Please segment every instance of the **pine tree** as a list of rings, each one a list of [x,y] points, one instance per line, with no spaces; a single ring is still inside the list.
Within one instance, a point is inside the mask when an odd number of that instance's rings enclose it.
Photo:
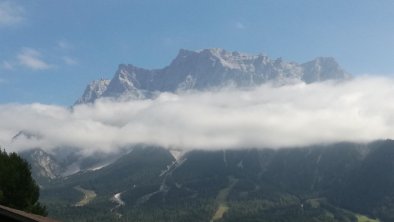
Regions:
[[[46,207],[38,202],[39,194],[39,188],[33,179],[31,175],[30,166],[27,161],[23,159],[18,155],[14,153],[7,154],[6,150],[2,151],[0,149],[0,204],[24,211],[46,216],[47,214]]]

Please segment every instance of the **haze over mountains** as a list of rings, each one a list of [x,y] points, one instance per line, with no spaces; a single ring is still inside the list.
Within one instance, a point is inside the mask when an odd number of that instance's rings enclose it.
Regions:
[[[249,88],[259,86],[270,81],[275,83],[281,85],[291,82],[300,81],[307,83],[318,82],[328,80],[343,80],[351,77],[339,65],[334,58],[326,57],[320,57],[308,62],[302,64],[298,64],[293,62],[286,62],[279,58],[274,60],[262,54],[257,55],[253,55],[237,52],[230,52],[223,49],[215,48],[196,51],[181,49],[176,57],[169,66],[162,69],[150,70],[137,67],[130,65],[121,64],[115,74],[112,80],[96,80],[89,84],[81,98],[75,104],[91,102],[101,97],[118,97],[125,96],[130,98],[139,99],[150,98],[160,92],[170,92],[174,93],[189,90],[210,90],[228,86],[232,86],[238,88]]]

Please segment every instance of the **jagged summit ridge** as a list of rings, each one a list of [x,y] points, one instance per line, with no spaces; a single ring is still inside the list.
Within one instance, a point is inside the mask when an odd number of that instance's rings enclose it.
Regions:
[[[289,82],[300,81],[308,83],[329,80],[340,80],[349,78],[351,76],[341,68],[334,58],[328,57],[319,57],[309,62],[301,64],[293,62],[288,62],[281,59],[272,59],[267,56],[262,54],[254,55],[235,51],[231,52],[218,48],[213,48],[194,51],[185,49],[181,49],[173,61],[167,66],[161,69],[155,69],[153,70],[141,68],[128,64],[120,64],[112,80],[97,80],[92,82],[86,89],[83,95],[76,103],[89,103],[101,97],[114,97],[116,98],[126,96],[133,99],[138,99],[149,98],[158,92],[176,92],[188,90],[202,90],[224,86],[231,84],[236,87],[252,87],[260,85],[269,81],[273,81],[282,84]]]
[[[80,98],[76,101],[77,105],[79,103],[84,103],[95,102],[93,101],[100,97],[101,97],[104,92],[106,91],[108,86],[110,82],[110,80],[105,79],[101,79],[99,80],[95,80],[90,83],[86,88],[81,98]]]

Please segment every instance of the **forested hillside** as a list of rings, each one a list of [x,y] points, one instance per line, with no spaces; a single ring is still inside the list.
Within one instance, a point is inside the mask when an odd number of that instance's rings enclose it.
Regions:
[[[377,218],[381,221],[394,221],[394,202],[394,141],[386,140],[366,144],[342,143],[304,147],[285,148],[280,150],[250,148],[210,151],[190,151],[177,160],[164,148],[148,146],[136,148],[113,163],[99,170],[81,172],[72,176],[53,181],[51,186],[43,190],[42,200],[48,205],[50,214],[54,217],[68,221],[85,221],[89,219],[100,221],[255,221],[373,221]]]

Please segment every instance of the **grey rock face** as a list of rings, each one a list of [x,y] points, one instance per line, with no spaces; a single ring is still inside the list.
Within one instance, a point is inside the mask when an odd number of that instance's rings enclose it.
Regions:
[[[54,156],[46,152],[39,148],[35,148],[33,149],[21,152],[20,155],[30,164],[31,168],[32,175],[41,188],[42,188],[48,185],[49,181],[56,179],[61,177],[62,172],[64,169]]]
[[[348,78],[351,76],[349,74],[345,73],[335,60],[334,58],[330,57],[319,57],[312,61],[302,64],[302,66],[304,73],[302,79],[304,82],[309,83],[328,80],[333,79],[343,79]]]
[[[102,96],[102,94],[106,91],[108,86],[110,82],[110,80],[106,80],[102,79],[100,80],[95,80],[88,85],[85,90],[81,98],[79,98],[76,102],[76,104],[84,103],[88,103],[92,102],[98,98]]]
[[[195,51],[181,49],[176,57],[169,66],[162,69],[150,70],[136,67],[132,65],[121,64],[115,74],[111,81],[105,80],[95,81],[88,86],[83,95],[76,103],[89,103],[100,97],[114,97],[116,98],[124,96],[134,99],[138,99],[149,98],[157,92],[176,92],[188,90],[203,90],[221,87],[229,85],[236,87],[245,88],[257,86],[270,81],[281,84],[285,84],[289,82],[302,81],[309,83],[328,80],[340,80],[349,78],[351,76],[345,72],[333,58],[329,58],[319,57],[312,61],[303,64],[299,64],[292,62],[286,62],[279,58],[274,60],[264,55],[253,55],[236,52],[230,52],[223,49],[214,48]]]

